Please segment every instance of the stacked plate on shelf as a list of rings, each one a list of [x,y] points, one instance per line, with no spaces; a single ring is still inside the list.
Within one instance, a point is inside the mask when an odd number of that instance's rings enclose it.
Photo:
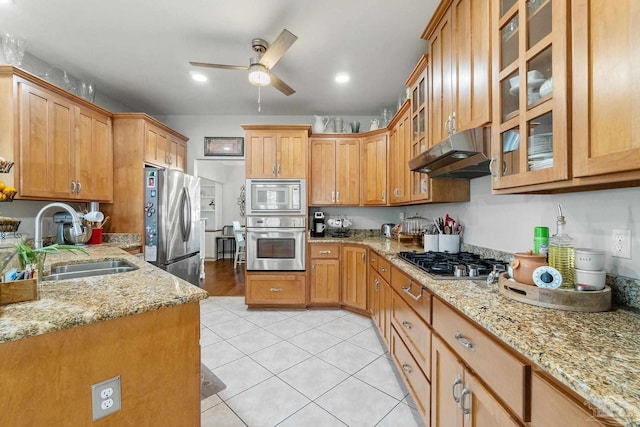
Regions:
[[[530,136],[528,140],[528,158],[529,170],[535,170],[553,167],[553,144],[552,133],[542,133],[540,134],[535,134]]]

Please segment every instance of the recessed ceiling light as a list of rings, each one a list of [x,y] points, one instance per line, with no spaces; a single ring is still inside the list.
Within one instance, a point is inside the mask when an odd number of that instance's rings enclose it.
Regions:
[[[348,82],[350,78],[348,74],[343,72],[336,74],[335,79],[336,82],[339,83],[344,83]]]
[[[15,1],[13,0],[0,0],[0,5],[8,5],[15,4]]]
[[[191,72],[191,76],[194,81],[199,82],[205,82],[209,79],[205,75],[197,72]]]

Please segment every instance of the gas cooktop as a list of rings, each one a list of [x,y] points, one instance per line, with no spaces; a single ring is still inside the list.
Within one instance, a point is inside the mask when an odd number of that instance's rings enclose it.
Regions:
[[[490,258],[483,258],[479,255],[467,252],[454,253],[440,252],[420,252],[412,251],[410,252],[399,252],[398,256],[408,262],[427,273],[434,279],[486,279],[488,275],[492,272],[495,266],[502,271],[506,271],[507,267],[507,262]]]

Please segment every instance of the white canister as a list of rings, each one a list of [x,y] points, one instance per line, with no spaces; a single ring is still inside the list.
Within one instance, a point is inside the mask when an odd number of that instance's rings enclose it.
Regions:
[[[438,252],[439,248],[439,235],[435,234],[426,234],[423,236],[424,250],[425,252],[429,251]]]
[[[438,234],[439,241],[438,242],[439,252],[459,253],[460,244],[460,236],[457,234]]]

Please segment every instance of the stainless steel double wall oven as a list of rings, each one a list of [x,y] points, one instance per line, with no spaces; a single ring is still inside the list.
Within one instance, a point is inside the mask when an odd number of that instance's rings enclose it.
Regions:
[[[305,271],[306,198],[306,179],[248,179],[246,183],[247,239],[246,237],[247,265],[247,271]]]

